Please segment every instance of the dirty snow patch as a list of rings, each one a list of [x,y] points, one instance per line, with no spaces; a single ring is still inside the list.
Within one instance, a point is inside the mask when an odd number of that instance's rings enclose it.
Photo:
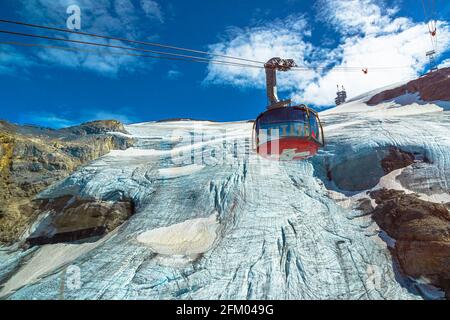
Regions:
[[[136,239],[141,243],[150,247],[153,252],[164,255],[178,255],[189,256],[203,253],[210,250],[216,238],[216,232],[219,226],[217,219],[217,215],[214,214],[206,218],[200,218],[188,220],[180,223],[147,231],[139,235]]]

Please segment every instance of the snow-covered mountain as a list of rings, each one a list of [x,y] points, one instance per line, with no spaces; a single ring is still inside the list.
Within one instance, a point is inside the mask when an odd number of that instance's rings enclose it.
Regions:
[[[111,201],[117,197],[134,199],[135,213],[124,225],[100,239],[89,242],[49,244],[28,249],[4,248],[0,253],[0,277],[4,282],[0,295],[12,299],[258,299],[420,299],[424,297],[442,297],[442,292],[429,284],[428,279],[412,279],[404,274],[388,248],[395,240],[388,237],[362,208],[365,199],[375,208],[375,201],[369,197],[368,191],[385,188],[419,194],[421,200],[433,203],[448,203],[450,175],[450,115],[447,102],[422,102],[419,95],[409,94],[371,107],[365,104],[372,94],[321,113],[327,145],[315,158],[298,162],[278,162],[262,159],[252,151],[252,122],[221,123],[190,121],[180,121],[129,125],[125,128],[136,142],[133,148],[121,151],[113,151],[79,170],[66,179],[40,194],[40,198],[55,198],[70,195]],[[395,148],[415,156],[415,163],[386,174],[380,163]]]

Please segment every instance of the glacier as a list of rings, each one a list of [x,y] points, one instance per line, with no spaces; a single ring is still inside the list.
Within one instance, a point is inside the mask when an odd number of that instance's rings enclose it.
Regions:
[[[135,147],[122,151],[114,151],[78,170],[69,177],[40,194],[41,198],[51,198],[70,194],[109,200],[124,196],[129,197],[136,202],[136,213],[116,231],[92,243],[46,245],[29,249],[5,248],[0,249],[0,279],[6,279],[0,297],[8,299],[421,299],[425,296],[417,289],[416,281],[401,275],[388,249],[389,242],[372,219],[353,207],[353,201],[378,184],[379,176],[367,187],[367,168],[392,146],[426,157],[433,163],[427,168],[430,183],[438,185],[447,201],[450,178],[450,118],[445,103],[418,104],[410,97],[404,99],[408,104],[392,101],[371,108],[364,104],[364,96],[321,114],[327,145],[314,158],[297,162],[279,162],[262,159],[252,151],[252,122],[219,123],[194,121],[154,122],[129,125],[125,128],[136,141]],[[349,177],[356,190],[341,190],[339,184],[327,180],[327,173],[334,168],[339,168],[343,181]],[[67,281],[73,270],[79,271],[78,281]]]

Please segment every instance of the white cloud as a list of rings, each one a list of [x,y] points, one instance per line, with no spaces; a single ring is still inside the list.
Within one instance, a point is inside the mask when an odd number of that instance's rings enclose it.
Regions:
[[[6,45],[0,45],[0,74],[14,75],[19,72],[19,70],[25,67],[29,67],[35,65],[34,60],[28,58],[13,47]]]
[[[141,0],[140,4],[145,13],[148,17],[154,18],[160,21],[160,22],[164,22],[164,19],[162,11],[160,5],[156,2],[152,0]]]
[[[302,15],[290,16],[284,20],[278,20],[265,25],[242,29],[236,28],[229,28],[227,36],[229,40],[210,46],[210,51],[217,54],[241,57],[257,61],[266,62],[271,58],[276,56],[287,57],[295,59],[298,64],[305,64],[305,58],[311,55],[314,50],[313,46],[303,39],[311,33],[306,20]],[[223,84],[228,84],[236,86],[254,86],[261,87],[265,82],[264,70],[255,68],[246,68],[217,64],[210,64],[208,67],[208,74],[205,80],[206,83]],[[296,84],[305,83],[311,80],[313,74],[309,72],[303,73],[291,74],[287,76],[281,74],[279,82],[283,86],[287,86],[294,85],[292,78],[296,80]]]
[[[312,69],[307,72],[303,71],[280,74],[279,89],[285,89],[295,101],[318,105],[333,105],[337,84],[343,84],[351,97],[371,90],[415,77],[420,73],[428,61],[424,53],[431,48],[431,44],[426,23],[416,23],[406,17],[395,17],[398,8],[387,8],[372,0],[322,0],[317,7],[319,21],[328,23],[342,36],[336,47],[329,49],[314,46],[311,42],[308,22],[303,16],[291,16],[284,20],[266,24],[262,26],[241,29],[232,34],[228,33],[227,38],[222,42],[211,46],[211,50],[216,53],[248,58],[263,61],[276,56],[294,59],[298,65],[309,65]],[[226,84],[245,87],[250,86],[264,88],[265,78],[263,71],[219,65],[210,65],[205,82],[216,84]],[[450,28],[448,23],[440,21],[438,25],[440,46],[438,52],[443,52],[450,47]],[[370,67],[367,76],[359,69],[351,70],[355,72],[342,72],[343,67]],[[315,72],[311,70],[319,65],[327,66],[326,71]],[[311,38],[319,36],[313,28]],[[393,66],[397,68],[381,69]]]
[[[398,8],[384,8],[383,1],[363,0],[320,0],[316,5],[318,12],[318,20],[333,25],[338,32],[344,35],[348,35],[361,33],[368,34],[379,34],[385,32],[393,32],[402,28],[409,22],[407,18],[402,18],[394,19],[393,17],[397,12]]]
[[[155,32],[156,27],[162,23],[163,12],[156,1],[143,0],[137,5],[131,0],[20,0],[17,4],[18,11],[24,20],[34,23],[61,27],[65,28],[67,17],[66,9],[69,5],[76,4],[81,8],[81,19],[82,31],[87,32],[134,39],[147,39],[156,37]],[[36,61],[44,65],[58,65],[73,68],[80,68],[90,70],[104,75],[115,76],[120,72],[135,72],[149,69],[154,61],[150,59],[129,56],[65,51],[55,49],[25,49],[28,56],[32,56]],[[86,41],[125,46],[129,46],[129,44],[116,41],[103,40],[98,38],[85,37],[54,32],[54,36]],[[75,47],[106,53],[111,52],[118,52],[118,50],[58,42],[51,42],[52,45]],[[35,29],[30,29],[29,32],[37,33]],[[37,50],[37,55],[31,55]]]
[[[167,71],[167,78],[171,80],[174,80],[179,78],[182,74],[179,70],[174,69]]]

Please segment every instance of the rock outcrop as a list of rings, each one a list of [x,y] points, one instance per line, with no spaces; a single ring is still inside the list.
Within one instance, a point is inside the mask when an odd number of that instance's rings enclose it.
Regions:
[[[128,199],[117,201],[104,201],[93,199],[84,199],[77,197],[66,196],[54,199],[36,200],[34,203],[38,214],[48,214],[39,224],[32,234],[28,237],[27,242],[30,246],[37,245],[70,242],[87,239],[94,237],[101,236],[114,230],[129,218],[134,213],[134,205],[132,201]]]
[[[21,235],[35,218],[36,211],[31,201],[39,192],[55,182],[68,176],[80,166],[100,157],[114,149],[126,149],[132,145],[133,140],[125,135],[108,134],[108,132],[119,132],[126,135],[126,130],[119,121],[99,121],[83,124],[79,126],[55,130],[44,128],[28,126],[18,126],[0,120],[0,187],[1,191],[0,196],[0,243],[11,243],[17,241]]]
[[[386,174],[390,174],[389,173],[398,169],[404,168],[414,163],[416,157],[412,153],[406,152],[401,150],[396,147],[391,147],[389,150],[389,154],[381,160],[381,165],[385,173]]]
[[[395,239],[395,245],[393,249],[393,253],[404,273],[414,278],[424,278],[434,285],[444,289],[448,299],[450,295],[450,213],[445,205],[423,201],[413,194],[406,194],[402,191],[382,189],[370,193],[371,197],[375,200],[378,205],[373,212],[372,216],[377,223],[391,238]]]
[[[450,90],[448,89],[450,86],[450,68],[444,68],[442,69],[428,74],[422,77],[409,82],[402,86],[389,90],[384,91],[374,96],[366,102],[368,105],[373,106],[385,101],[391,100],[408,93],[419,93],[421,100],[426,101],[435,101],[439,100],[446,101],[450,101]]]

